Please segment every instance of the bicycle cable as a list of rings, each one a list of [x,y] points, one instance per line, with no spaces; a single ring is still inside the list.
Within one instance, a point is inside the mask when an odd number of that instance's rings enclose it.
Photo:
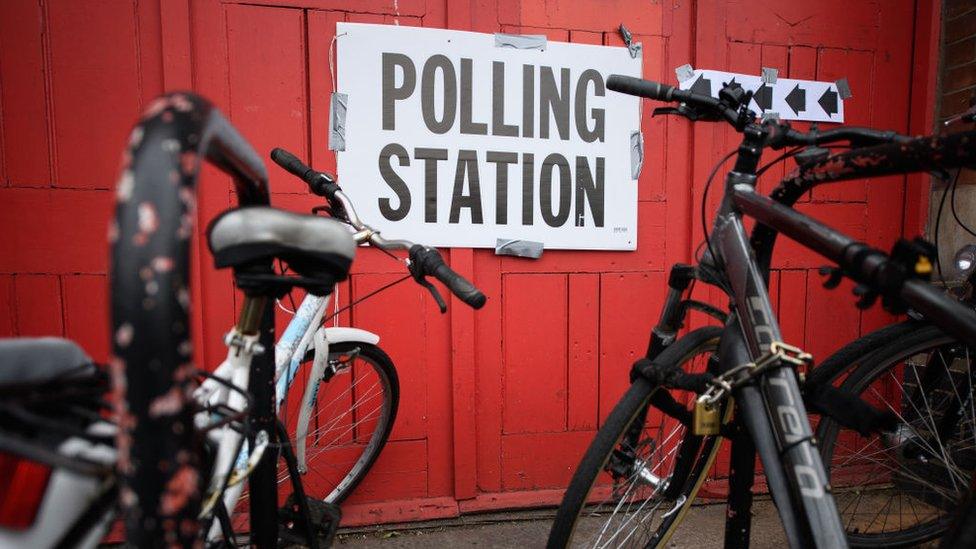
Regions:
[[[934,232],[933,238],[935,242],[936,248],[938,251],[941,221],[946,199],[949,194],[950,187],[954,186],[954,182],[959,176],[961,170],[956,173],[955,179],[952,183],[945,178],[946,185],[943,190],[936,216]],[[940,255],[937,251],[935,259],[940,281],[944,287],[946,284]]]
[[[711,243],[707,224],[707,197],[712,182],[720,167],[732,157],[738,153],[737,148],[729,152],[715,164],[707,179],[705,184],[701,203],[700,216],[703,229],[704,238],[704,242],[714,262],[718,261]],[[790,158],[795,156],[807,148],[804,146],[798,146],[787,151],[767,163],[758,169],[756,173],[757,178],[763,174],[773,166]],[[831,149],[850,148],[848,145],[829,145],[821,148]],[[701,243],[695,253],[696,259],[700,262],[699,252],[701,249]],[[728,288],[722,288],[728,291]]]
[[[976,237],[976,233],[965,223],[961,219],[957,213],[956,208],[956,190],[958,186],[958,183],[962,169],[959,169],[956,174],[951,186],[950,199],[950,208],[956,222],[968,233],[972,236]]]
[[[349,309],[367,299],[395,285],[412,278],[412,275],[408,274],[403,277],[385,285],[357,299],[333,312],[333,314],[323,319],[323,323],[327,322],[341,313]]]
[[[718,259],[711,244],[709,231],[707,224],[707,216],[706,212],[707,204],[707,197],[712,182],[715,176],[722,165],[738,153],[738,148],[735,148],[718,161],[712,169],[705,183],[701,204],[700,214],[704,238],[705,243],[711,257],[711,261],[718,267]],[[721,281],[722,289],[731,295],[731,289],[725,286],[724,281]]]

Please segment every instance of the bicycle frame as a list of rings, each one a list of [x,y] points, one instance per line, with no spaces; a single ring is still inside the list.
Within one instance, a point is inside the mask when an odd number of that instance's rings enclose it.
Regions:
[[[817,547],[841,547],[846,545],[845,532],[829,488],[827,475],[814,441],[795,371],[783,364],[759,376],[758,387],[741,387],[735,395],[737,405],[764,467],[769,485],[791,546],[805,546],[811,541]],[[742,215],[733,205],[734,190],[740,188],[754,189],[760,148],[742,146],[735,169],[726,176],[726,192],[711,234],[732,293],[733,314],[723,335],[720,365],[722,372],[749,362],[754,363],[771,350],[771,345],[783,339],[769,298],[762,271],[756,262],[742,222]],[[730,508],[730,522],[726,530],[740,541],[748,542],[748,501],[739,503],[745,510]],[[752,472],[741,468],[733,469],[733,484],[746,475],[750,488]],[[750,463],[733,450],[734,460],[741,464]],[[746,141],[760,138],[747,132]]]
[[[871,300],[883,294],[886,304],[911,306],[948,333],[972,345],[976,340],[976,313],[941,294],[919,277],[926,272],[927,252],[899,249],[897,260],[790,209],[791,204],[818,183],[975,165],[974,132],[914,139],[866,128],[839,128],[835,130],[799,132],[777,121],[755,122],[756,115],[746,107],[749,95],[727,87],[717,98],[619,74],[607,79],[607,89],[650,99],[681,104],[680,108],[664,110],[670,114],[681,114],[693,120],[726,121],[744,135],[735,166],[726,177],[724,195],[709,239],[706,231],[707,253],[697,266],[675,265],[669,275],[669,290],[658,324],[653,328],[645,359],[635,362],[630,377],[643,376],[654,385],[697,393],[704,410],[731,395],[739,412],[732,425],[717,428],[715,434],[733,439],[726,531],[726,547],[748,547],[751,498],[756,452],[762,460],[768,484],[791,546],[846,547],[847,541],[810,425],[794,367],[809,364],[810,355],[781,341],[781,333],[766,289],[772,249],[779,231],[840,265],[839,272],[870,288]],[[708,373],[691,375],[654,360],[674,341],[688,308],[698,309],[725,323],[716,366],[710,361]],[[807,161],[773,192],[774,201],[755,193],[759,160],[764,149],[821,145],[848,140],[854,150]],[[731,299],[729,316],[712,306],[682,297],[693,279],[719,286]],[[650,403],[690,427],[691,413],[665,390],[653,393]],[[684,438],[678,454],[694,460],[702,435],[691,433]],[[751,240],[746,237],[743,214],[758,220]],[[675,473],[688,470],[686,463],[675,465]],[[877,146],[857,148],[859,143],[885,143]],[[686,478],[671,479],[681,485]]]
[[[729,290],[733,311],[722,339],[720,371],[725,371],[756,360],[768,351],[771,343],[782,340],[765,284],[775,234],[779,231],[834,261],[860,281],[878,284],[876,277],[888,260],[887,256],[777,202],[754,192],[761,132],[749,127],[735,167],[727,176],[725,194],[711,235],[720,264]],[[739,546],[748,544],[754,451],[762,459],[767,480],[791,546],[844,546],[846,542],[823,466],[815,446],[795,374],[791,368],[781,367],[763,373],[756,386],[742,386],[734,395],[750,440],[734,437],[726,545]],[[976,312],[948,298],[923,281],[908,278],[898,289],[899,297],[950,334],[971,344],[976,340]],[[650,357],[666,345],[675,328],[680,297],[690,278],[679,275],[673,280],[661,321],[654,330],[648,352]],[[814,184],[868,175],[853,170],[817,177],[797,176],[785,190],[773,194],[787,205]],[[742,219],[743,214],[759,221],[751,243],[746,237]],[[914,141],[915,151],[933,147],[936,142]],[[859,166],[856,155],[849,153],[846,161]],[[877,157],[890,152],[880,147],[871,154]],[[926,169],[924,160],[914,170]],[[870,170],[878,164],[862,164]]]
[[[332,297],[307,294],[275,346],[275,407],[280,410],[309,349],[315,349],[315,356],[302,399],[296,431],[296,455],[299,473],[306,473],[306,436],[319,385],[328,363],[330,343],[357,342],[376,344],[380,338],[376,334],[356,328],[342,327],[327,328],[321,324]],[[235,329],[227,336],[228,348],[227,357],[214,372],[214,376],[230,381],[236,386],[246,388],[252,359],[256,350],[254,336],[245,336]],[[245,475],[251,461],[249,446],[241,444],[240,435],[228,427],[220,434],[218,446],[220,454],[214,471],[231,471],[239,479]],[[236,402],[227,402],[226,387],[209,379],[203,382],[194,394],[194,398],[202,402],[226,402],[235,409],[240,405]],[[244,487],[242,482],[236,482],[224,491],[223,504],[226,509],[233,511]],[[215,476],[211,479],[211,490],[216,491],[228,480],[227,475]],[[208,539],[216,539],[221,533],[219,524],[213,524],[208,535]],[[326,502],[343,487],[338,486],[325,498]],[[239,336],[241,345],[230,344]]]

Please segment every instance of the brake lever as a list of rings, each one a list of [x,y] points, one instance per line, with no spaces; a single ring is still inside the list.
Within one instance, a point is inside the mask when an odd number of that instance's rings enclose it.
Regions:
[[[418,283],[427,289],[432,295],[438,306],[442,315],[447,312],[447,304],[444,300],[442,296],[435,286],[428,281],[424,278],[420,279]]]
[[[716,121],[720,118],[695,109],[683,103],[676,107],[657,107],[652,112],[652,117],[664,115],[670,115],[681,116],[693,121]]]

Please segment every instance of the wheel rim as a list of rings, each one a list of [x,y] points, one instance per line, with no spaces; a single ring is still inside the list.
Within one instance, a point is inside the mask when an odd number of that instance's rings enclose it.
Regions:
[[[913,544],[937,537],[947,526],[952,510],[965,495],[976,460],[976,409],[973,402],[971,356],[968,350],[947,340],[925,343],[880,364],[852,385],[853,391],[875,407],[893,412],[898,418],[899,426],[895,433],[865,437],[831,422],[824,437],[824,449],[830,456],[830,476],[835,499],[850,540],[857,545]],[[955,422],[945,419],[955,409],[961,412]],[[927,372],[931,375],[939,374],[934,380],[925,377]],[[920,385],[929,390],[917,390]]]
[[[303,477],[303,485],[308,496],[332,503],[342,499],[349,488],[370,464],[371,458],[383,444],[393,405],[390,382],[375,359],[364,354],[360,354],[344,364],[329,382],[320,384],[306,439],[306,458],[307,472]],[[297,445],[294,437],[301,398],[301,391],[291,391],[281,411],[293,448]],[[284,490],[290,491],[288,470],[282,465],[279,469],[279,482]],[[351,351],[330,353],[330,363],[349,360]],[[295,383],[304,388],[308,377],[296,379]],[[303,368],[306,377],[309,368]]]

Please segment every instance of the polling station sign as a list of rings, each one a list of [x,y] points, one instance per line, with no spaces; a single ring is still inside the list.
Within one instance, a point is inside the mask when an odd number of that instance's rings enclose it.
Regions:
[[[641,76],[641,60],[625,48],[573,44],[469,32],[382,25],[339,23],[337,27],[338,92],[344,95],[344,149],[338,153],[339,181],[366,220],[389,236],[445,247],[494,247],[498,238],[541,242],[547,249],[634,250],[637,244],[637,183],[631,162],[632,135],[639,130],[639,100],[606,90],[605,79],[612,73]]]

